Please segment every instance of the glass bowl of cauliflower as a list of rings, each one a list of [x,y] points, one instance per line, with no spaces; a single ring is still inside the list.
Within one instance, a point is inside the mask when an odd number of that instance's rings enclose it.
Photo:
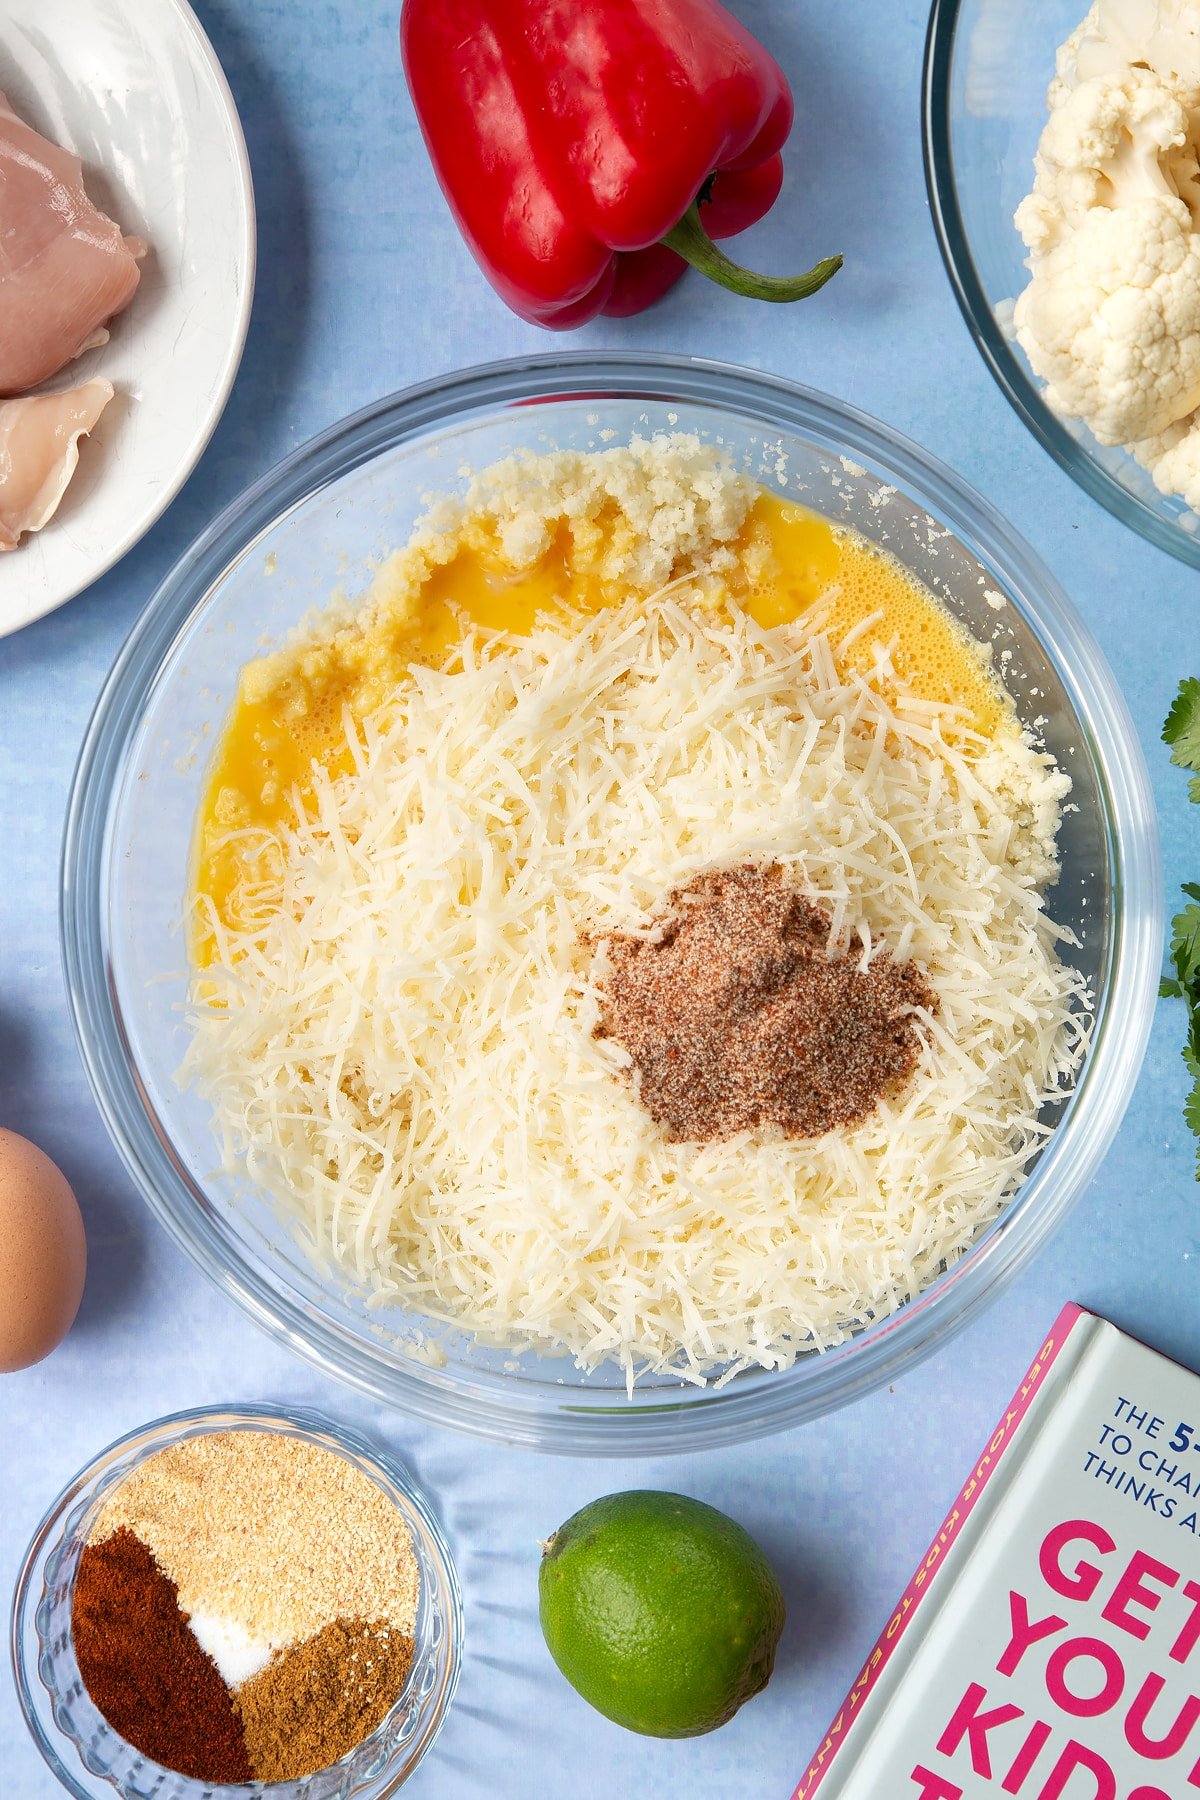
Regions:
[[[981,0],[933,0],[926,53],[924,99],[926,171],[935,223],[951,281],[976,342],[1002,389],[1039,441],[1084,489],[1129,526],[1183,561],[1200,568],[1200,0],[1093,0]]]

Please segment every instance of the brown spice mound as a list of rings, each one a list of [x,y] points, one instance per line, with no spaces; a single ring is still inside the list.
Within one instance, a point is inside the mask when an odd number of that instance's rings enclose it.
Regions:
[[[245,1782],[254,1778],[231,1697],[214,1662],[200,1647],[178,1605],[176,1587],[160,1570],[150,1550],[130,1531],[122,1529],[82,1550],[72,1597],[72,1637],[81,1675],[90,1697],[113,1729],[136,1749],[165,1767],[206,1782]]]
[[[595,1036],[618,1040],[630,1053],[641,1102],[670,1139],[708,1142],[771,1126],[792,1137],[810,1137],[857,1123],[914,1072],[920,1043],[909,1009],[937,1010],[937,997],[917,964],[897,965],[885,949],[875,949],[865,974],[853,958],[829,955],[830,916],[789,885],[781,865],[748,863],[701,876],[671,894],[657,940],[619,934],[606,939],[609,963]]]
[[[276,1655],[265,1669],[241,1685],[235,1697],[255,1778],[267,1782],[295,1779],[328,1767],[362,1742],[382,1722],[401,1693],[412,1663],[414,1641],[385,1622],[340,1618],[329,1623],[309,1639]]]

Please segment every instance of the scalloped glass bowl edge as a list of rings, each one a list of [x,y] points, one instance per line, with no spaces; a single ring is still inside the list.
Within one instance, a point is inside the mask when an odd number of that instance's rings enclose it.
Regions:
[[[399,1459],[354,1431],[311,1409],[234,1404],[177,1411],[123,1435],[84,1466],[51,1505],[33,1536],[15,1585],[11,1622],[11,1653],[19,1704],[29,1730],[53,1774],[77,1800],[100,1800],[115,1793],[127,1800],[243,1800],[262,1794],[269,1800],[388,1800],[416,1768],[440,1732],[459,1679],[463,1628],[461,1592],[452,1556],[431,1505]],[[82,1685],[69,1631],[71,1596],[80,1551],[101,1500],[137,1465],[160,1450],[198,1434],[240,1428],[287,1433],[347,1457],[379,1484],[403,1515],[411,1533],[421,1579],[412,1668],[401,1697],[375,1733],[333,1767],[296,1781],[214,1785],[168,1771],[132,1749],[102,1718]]]

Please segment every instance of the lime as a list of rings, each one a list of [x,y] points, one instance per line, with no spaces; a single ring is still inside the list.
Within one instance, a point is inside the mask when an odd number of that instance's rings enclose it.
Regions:
[[[706,1503],[671,1492],[635,1490],[602,1497],[573,1514],[546,1544],[539,1574],[540,1620],[549,1651],[565,1677],[593,1707],[627,1729],[659,1737],[683,1737],[707,1732],[727,1722],[742,1703],[761,1690],[769,1680],[786,1610],[779,1582],[763,1551],[739,1524]]]

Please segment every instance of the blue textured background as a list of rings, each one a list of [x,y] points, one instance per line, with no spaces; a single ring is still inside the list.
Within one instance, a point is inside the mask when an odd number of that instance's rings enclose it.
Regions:
[[[440,1742],[411,1782],[413,1800],[490,1793],[497,1800],[623,1795],[784,1800],[1052,1315],[1066,1297],[1090,1304],[1174,1354],[1200,1364],[1200,1197],[1180,1116],[1182,1007],[1163,1003],[1133,1106],[1099,1179],[1040,1261],[965,1335],[896,1386],[821,1424],[755,1446],[698,1457],[611,1465],[515,1455],[384,1416],[292,1361],[228,1306],[147,1218],[99,1124],[72,1042],[61,981],[56,920],[60,828],[75,751],[104,674],[138,611],[192,536],[251,480],[316,430],[377,395],[464,363],[547,347],[550,339],[506,313],[458,241],[424,156],[400,74],[392,0],[199,0],[243,117],[258,191],[261,266],[247,353],[228,410],[190,484],[145,541],[87,595],[0,645],[0,1121],[40,1142],[72,1180],[87,1218],[92,1264],[79,1323],[51,1360],[0,1385],[5,1484],[0,1505],[0,1588],[6,1595],[37,1518],[75,1469],[115,1435],[172,1408],[237,1397],[307,1401],[351,1419],[401,1451],[439,1501],[463,1574],[469,1632],[462,1687]],[[1006,512],[1061,578],[1119,671],[1150,762],[1165,840],[1168,893],[1200,873],[1200,832],[1157,734],[1180,674],[1200,671],[1200,578],[1141,543],[1081,494],[1033,443],[992,384],[957,312],[935,248],[920,166],[918,84],[925,15],[917,0],[864,0],[849,10],[808,0],[734,0],[739,13],[785,64],[799,103],[784,195],[769,221],[738,242],[740,255],[778,269],[842,249],[847,266],[827,295],[791,310],[752,306],[690,279],[648,315],[586,327],[575,341],[724,356],[818,385],[900,427],[945,459]],[[630,1485],[676,1486],[735,1513],[764,1543],[785,1577],[790,1615],[772,1685],[718,1734],[667,1744],[627,1735],[587,1709],[552,1669],[536,1624],[537,1540],[595,1494]],[[35,1753],[6,1678],[0,1682],[0,1790],[13,1800],[39,1800],[57,1791]]]

